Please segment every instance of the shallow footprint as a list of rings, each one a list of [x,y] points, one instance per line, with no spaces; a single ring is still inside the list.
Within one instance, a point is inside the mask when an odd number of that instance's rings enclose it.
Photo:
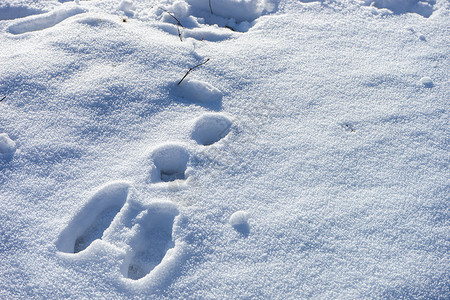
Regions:
[[[151,272],[157,266],[163,263],[163,259],[166,255],[167,251],[175,246],[172,237],[172,231],[175,217],[180,213],[174,203],[161,201],[150,204],[148,209],[138,216],[137,223],[133,228],[135,234],[129,243],[130,247],[129,258],[124,269],[126,272],[125,277],[135,280],[141,279]]]
[[[15,19],[22,18],[32,15],[39,14],[43,13],[43,11],[36,9],[31,8],[24,6],[15,6],[10,4],[3,5],[1,5],[0,8],[0,20],[11,20]]]
[[[173,181],[181,179],[182,180],[186,179],[185,173],[187,168],[187,164],[189,160],[189,154],[187,150],[182,146],[178,144],[171,143],[167,143],[159,146],[153,150],[151,157],[154,164],[154,168],[152,174],[152,178],[153,182],[161,182],[159,181],[168,182]]]
[[[85,10],[77,6],[70,6],[55,10],[51,12],[35,16],[31,16],[23,19],[17,23],[14,24],[9,27],[9,32],[13,34],[21,34],[34,31],[37,31],[49,28],[59,23],[72,16],[85,12]]]
[[[181,97],[186,98],[192,101],[201,103],[205,104],[209,104],[220,103],[222,100],[222,92],[215,87],[210,84],[209,83],[193,79],[184,79],[180,84],[176,86],[176,93]]]
[[[221,1],[213,0],[209,1],[195,0],[186,0],[186,2],[190,4],[191,8],[192,14],[196,16],[205,22],[212,25],[216,24],[220,27],[226,27],[231,29],[234,31],[239,31],[244,32],[249,30],[254,25],[254,21],[261,16],[264,12],[273,11],[274,9],[273,5],[269,3],[271,1],[259,0],[219,0]]]
[[[207,146],[207,145],[211,145],[219,141],[229,133],[231,128],[232,122],[229,118],[222,114],[218,113],[206,113],[197,119],[194,124],[191,134],[192,139],[193,139],[199,144]]]
[[[67,253],[77,253],[87,248],[94,240],[102,238],[103,233],[109,226],[126,201],[128,196],[129,184],[125,182],[112,182],[100,188],[91,198],[88,202],[70,222],[60,235],[56,245],[59,251]]]
[[[10,160],[13,156],[16,150],[16,143],[11,139],[7,133],[0,133],[0,160],[4,159],[5,160]]]

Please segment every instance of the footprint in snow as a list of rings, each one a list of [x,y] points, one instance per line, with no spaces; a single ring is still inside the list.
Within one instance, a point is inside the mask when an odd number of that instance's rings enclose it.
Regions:
[[[94,240],[102,238],[103,234],[126,202],[130,185],[125,182],[112,182],[101,187],[89,200],[84,206],[70,222],[60,235],[56,245],[59,251],[67,253],[77,253],[86,249]]]
[[[37,9],[33,9],[28,7],[22,6],[12,6],[11,4],[7,4],[1,7],[0,8],[0,20],[10,20],[22,18],[32,15],[39,14],[43,13],[43,11]]]
[[[154,148],[151,154],[151,159],[153,164],[150,176],[153,183],[169,182],[188,179],[187,168],[190,157],[189,151],[182,145],[177,143],[165,143]],[[226,136],[230,131],[232,123],[230,119],[221,113],[206,113],[194,121],[194,125],[191,134],[191,138],[193,139],[199,144],[206,146],[214,144]]]
[[[167,254],[169,249],[174,248],[175,244],[172,237],[172,232],[175,218],[179,213],[177,208],[172,202],[159,201],[161,202],[154,202],[144,211],[137,217],[136,222],[132,229],[133,235],[129,242],[130,247],[128,251],[125,263],[126,277],[133,280],[139,280],[147,275],[158,266],[163,264],[164,258]]]
[[[185,79],[178,85],[174,86],[173,90],[176,96],[183,98],[198,104],[213,109],[221,106],[221,102],[223,96],[221,91],[212,85],[206,82],[193,79]]]
[[[76,254],[83,251],[100,238],[105,243],[121,248],[124,252],[124,260],[120,269],[125,279],[138,283],[145,283],[158,282],[168,274],[168,270],[176,266],[182,255],[182,242],[177,242],[173,237],[173,231],[179,212],[176,205],[168,201],[156,201],[144,206],[131,199],[129,191],[131,187],[129,183],[120,181],[107,184],[102,187],[92,196],[84,207],[75,215],[61,234],[55,245],[60,252]],[[157,146],[152,152],[151,157],[153,164],[152,174],[154,183],[185,180],[187,167],[190,157],[189,153],[183,145],[172,143],[168,143]],[[191,136],[198,143],[202,145],[211,145],[219,141],[229,133],[232,123],[230,119],[223,114],[215,113],[206,113],[195,120]],[[249,229],[247,221],[248,217],[245,213],[239,212],[232,216],[230,222],[236,230],[244,235],[248,235]]]
[[[7,133],[1,133],[0,136],[0,160],[4,160],[8,161],[9,160],[13,157],[16,150],[16,143],[11,139]]]
[[[210,1],[187,0],[185,1],[176,1],[170,6],[163,8],[158,7],[156,12],[164,23],[158,25],[161,29],[174,35],[178,35],[181,39],[189,37],[199,40],[215,41],[216,42],[230,38],[235,34],[232,32],[246,32],[256,23],[256,19],[260,17],[265,12],[274,12],[275,6],[264,0],[232,0]]]
[[[78,14],[84,13],[86,11],[78,6],[64,6],[64,7],[47,13],[26,17],[11,25],[8,29],[9,32],[15,35],[21,34],[29,32],[38,31],[46,29],[52,27],[68,18]]]
[[[187,166],[190,156],[188,151],[182,145],[174,143],[167,143],[158,146],[152,151],[151,158],[153,162],[153,167],[151,172],[151,176],[152,182],[156,183],[161,182],[169,182],[177,180],[186,180],[186,172]]]
[[[181,244],[174,241],[172,237],[172,233],[176,218],[180,213],[173,202],[158,200],[146,205],[142,205],[137,201],[131,199],[129,190],[133,187],[128,183],[119,181],[107,184],[102,187],[94,194],[83,208],[79,211],[62,232],[56,244],[57,249],[61,252],[71,254],[86,253],[91,245],[98,251],[108,245],[112,245],[121,249],[124,259],[120,269],[124,277],[134,281],[146,277],[155,269],[155,276],[148,276],[150,281],[156,277],[160,280],[167,274],[169,269],[178,263],[177,257],[181,255]],[[98,239],[102,240],[103,246],[99,242],[94,243]],[[87,254],[92,257],[92,252]]]
[[[207,113],[196,119],[191,133],[192,140],[193,138],[198,144],[206,146],[211,145],[217,142],[226,136],[230,131],[232,123],[230,119],[224,115],[219,113]]]

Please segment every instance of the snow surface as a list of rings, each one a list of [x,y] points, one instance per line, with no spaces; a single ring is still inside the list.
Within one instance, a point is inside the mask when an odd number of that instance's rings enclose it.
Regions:
[[[16,143],[12,140],[10,138],[7,133],[1,133],[0,136],[0,154],[5,155],[13,155],[16,149]]]
[[[210,0],[163,0],[116,0],[60,1],[11,0],[0,2],[0,298],[90,298],[299,299],[305,298],[326,299],[448,299],[450,294],[449,139],[450,3],[446,0],[325,0]]]
[[[173,143],[167,143],[162,145],[158,145],[152,152],[153,169],[155,174],[151,174],[155,181],[172,181],[176,179],[185,179],[185,174],[190,156],[187,150],[181,145]]]
[[[234,213],[233,213],[230,218],[229,220],[230,224],[234,227],[235,230],[241,233],[247,237],[250,231],[250,226],[248,222],[249,218],[249,214],[247,212],[243,211],[238,211]]]
[[[198,118],[195,122],[191,133],[191,137],[199,144],[207,146],[211,145],[217,142],[227,135],[231,131],[232,122],[229,118],[222,114],[218,113],[206,113]]]

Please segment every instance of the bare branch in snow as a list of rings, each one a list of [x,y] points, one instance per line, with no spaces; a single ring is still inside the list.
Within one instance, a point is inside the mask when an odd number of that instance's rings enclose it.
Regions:
[[[350,124],[344,124],[345,128],[350,131],[353,132],[355,131]]]
[[[172,13],[163,8],[159,7],[158,8],[162,10],[174,19],[177,23],[177,27],[178,35],[180,39],[180,41],[183,41],[182,38],[180,27],[183,28],[185,27],[181,24],[181,23],[179,19]]]
[[[191,71],[200,66],[203,65],[209,61],[210,60],[209,58],[207,59],[202,63],[199,64],[195,66],[190,68],[184,76],[178,83],[177,85],[180,85],[182,81],[186,78]]]
[[[209,6],[211,14],[214,14],[212,9],[211,0],[209,0]]]

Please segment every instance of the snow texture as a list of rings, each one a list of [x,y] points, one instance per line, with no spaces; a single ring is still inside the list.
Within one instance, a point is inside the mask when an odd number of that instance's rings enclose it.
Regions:
[[[230,119],[222,114],[216,113],[208,113],[203,115],[196,120],[192,130],[191,137],[199,144],[207,146],[213,144],[217,142],[227,135],[230,131],[232,123]]]
[[[119,5],[118,8],[120,10],[124,12],[128,17],[132,17],[134,16],[134,12],[135,8],[133,4],[133,2],[126,0],[122,0]]]
[[[425,17],[429,17],[433,11],[433,5],[435,4],[435,0],[369,0],[365,2],[378,8],[386,8],[390,10],[395,13],[400,14],[409,12],[413,12],[421,15]]]
[[[424,87],[428,87],[429,88],[433,87],[433,82],[431,78],[426,76],[427,77],[422,77],[420,80],[420,81]]]
[[[212,85],[207,82],[197,80],[193,79],[185,79],[181,84],[176,87],[178,95],[179,95],[194,102],[206,103],[206,104],[210,103],[214,103],[221,102],[222,98],[222,93],[216,88]]]
[[[143,278],[153,270],[157,266],[161,263],[169,249],[175,247],[172,238],[172,230],[174,219],[178,214],[178,210],[174,204],[170,202],[153,202],[150,207],[138,216],[137,223],[133,228],[134,235],[131,239],[131,249],[129,255],[128,267],[126,277],[135,280]]]
[[[243,211],[237,211],[230,216],[229,222],[233,227],[235,230],[245,235],[249,235],[250,227],[248,222],[249,218],[249,214],[247,212]]]
[[[102,237],[103,233],[111,223],[114,218],[125,203],[130,185],[125,182],[112,182],[100,188],[70,222],[61,234],[56,244],[59,251],[70,253],[77,253],[87,248],[93,241]]]
[[[0,0],[0,299],[447,299],[450,292],[449,140],[449,85],[450,3],[446,0],[325,0],[321,1],[301,0],[101,0],[79,1],[53,0]]]
[[[179,179],[185,179],[185,174],[187,166],[189,159],[189,152],[181,145],[170,143],[160,145],[153,150],[151,156],[154,166],[153,170],[155,181],[173,181]]]
[[[0,136],[0,154],[5,155],[10,155],[14,153],[16,149],[16,143],[11,139],[10,138],[7,133],[1,133]]]
[[[212,11],[214,15],[221,17],[228,18],[232,18],[238,22],[247,21],[252,21],[258,17],[262,14],[265,8],[265,0],[231,0],[211,1],[211,8],[209,5],[210,1],[194,0],[187,0],[187,4],[188,2],[197,15],[201,15],[202,12],[210,12]]]
[[[28,17],[13,24],[9,27],[9,31],[13,34],[21,34],[33,31],[37,31],[49,28],[75,15],[86,12],[83,9],[77,6],[69,6],[44,14]]]

